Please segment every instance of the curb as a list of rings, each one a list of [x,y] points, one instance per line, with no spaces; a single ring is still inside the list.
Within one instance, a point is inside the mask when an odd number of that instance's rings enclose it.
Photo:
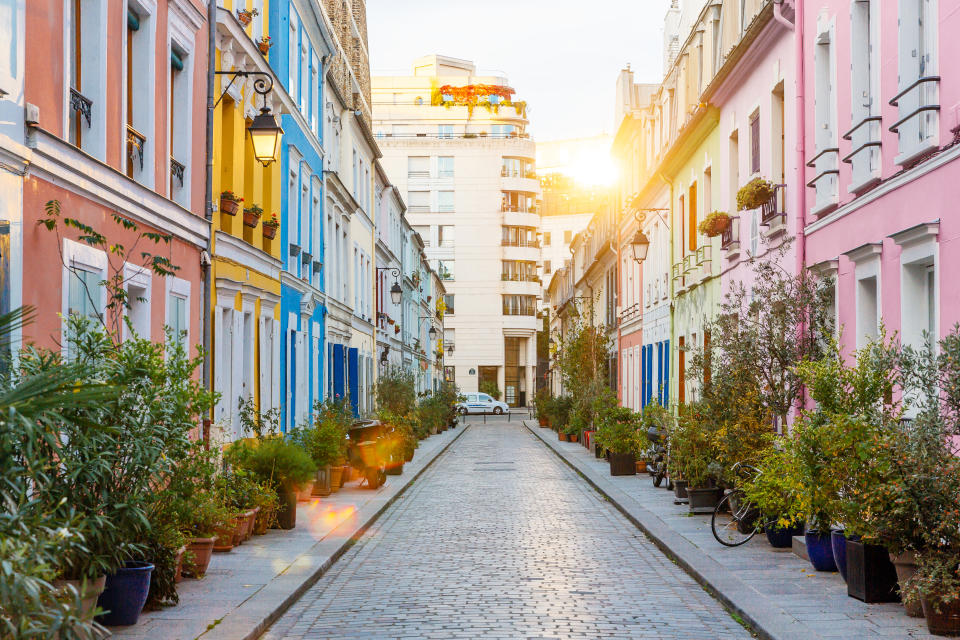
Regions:
[[[765,640],[818,640],[822,637],[787,614],[772,601],[747,585],[689,541],[677,534],[656,515],[634,501],[628,494],[598,478],[591,477],[590,471],[579,467],[524,421],[527,430],[604,497],[633,524],[645,534],[648,539],[728,609],[740,617],[749,630]]]
[[[294,560],[289,567],[229,614],[215,623],[194,640],[256,640],[266,633],[271,625],[280,617],[339,560],[397,499],[455,443],[468,431],[471,425],[465,424],[457,435],[439,450],[415,475],[411,476],[399,490],[358,526],[348,520],[342,523]],[[295,574],[291,569],[299,569],[302,563],[307,564],[305,577],[302,573]],[[327,550],[322,548],[331,546],[331,540],[335,548]],[[274,595],[280,600],[279,604],[270,604],[278,601],[270,595]]]

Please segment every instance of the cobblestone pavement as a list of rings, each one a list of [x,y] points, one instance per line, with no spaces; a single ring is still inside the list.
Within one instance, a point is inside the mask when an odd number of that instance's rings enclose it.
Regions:
[[[722,606],[668,559],[616,510],[516,422],[491,421],[476,423],[380,519],[263,637],[269,640],[338,638],[622,638],[709,640],[751,638],[750,633],[729,616]]]

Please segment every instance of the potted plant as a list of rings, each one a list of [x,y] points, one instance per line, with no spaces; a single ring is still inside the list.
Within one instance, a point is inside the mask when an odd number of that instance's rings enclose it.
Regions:
[[[263,55],[267,55],[269,51],[273,44],[270,37],[265,35],[260,38],[257,42],[258,48]]]
[[[318,470],[314,478],[310,494],[327,495],[338,486],[342,477],[342,467],[334,484],[334,471],[332,466],[344,458],[346,454],[346,433],[352,421],[349,406],[344,402],[327,401],[315,404],[313,424],[300,427],[292,431],[291,438],[309,454]]]
[[[316,467],[308,453],[296,443],[282,435],[267,435],[255,439],[251,442],[246,440],[239,440],[231,444],[225,453],[225,457],[232,465],[251,471],[260,481],[265,483],[277,493],[279,501],[277,520],[281,529],[293,529],[296,523],[296,491],[298,486],[313,479]]]
[[[714,237],[722,235],[729,227],[731,223],[731,218],[726,212],[718,211],[713,211],[705,217],[705,219],[698,224],[698,231],[702,234],[708,237]]]
[[[639,423],[638,417],[631,409],[624,407],[616,407],[606,415],[596,431],[595,435],[597,444],[601,446],[609,452],[610,474],[615,476],[624,475],[634,475],[636,471],[635,457],[639,447],[638,429]]]
[[[739,488],[743,491],[747,500],[758,509],[763,519],[765,531],[768,541],[774,548],[791,548],[793,536],[803,535],[803,515],[801,511],[800,487],[796,482],[790,466],[790,458],[783,451],[771,449],[758,464],[760,473],[742,483]]]
[[[235,194],[229,190],[221,192],[220,199],[220,212],[233,216],[237,214],[241,202],[243,202],[243,198]]]
[[[238,20],[244,28],[248,26],[251,22],[253,17],[259,15],[259,11],[256,7],[251,10],[247,10],[242,8],[236,8],[237,16]]]
[[[686,482],[686,491],[689,502],[690,513],[712,513],[719,499],[719,490],[715,484],[719,470],[717,463],[714,440],[707,427],[700,422],[697,405],[690,404],[681,413],[670,435],[671,448],[670,455],[671,477],[678,477]]]
[[[769,202],[775,193],[775,188],[772,182],[763,178],[757,177],[739,189],[737,196],[737,206],[739,211],[756,209]]]
[[[255,228],[259,223],[260,218],[264,210],[257,204],[253,204],[251,207],[243,209],[243,221],[244,225],[251,228]]]
[[[272,213],[270,218],[263,221],[262,228],[263,236],[267,239],[275,239],[279,225],[279,221],[276,213]]]
[[[394,330],[395,334],[399,334],[401,329],[399,325],[395,325],[394,328]]]
[[[186,526],[185,530],[187,549],[184,559],[183,573],[191,577],[200,578],[205,574],[211,559],[217,531],[229,520],[229,514],[226,508],[219,499],[219,495],[212,491],[199,491],[189,505],[190,511],[186,519]]]

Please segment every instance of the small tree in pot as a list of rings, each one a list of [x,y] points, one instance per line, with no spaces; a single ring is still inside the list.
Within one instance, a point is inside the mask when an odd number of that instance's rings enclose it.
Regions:
[[[680,479],[687,483],[687,491],[691,513],[712,513],[719,499],[719,492],[715,484],[720,471],[715,448],[714,435],[706,425],[702,423],[698,405],[692,404],[682,408],[675,425],[670,434],[670,473],[672,479]]]
[[[801,488],[795,481],[795,475],[792,471],[791,458],[782,450],[770,449],[758,464],[760,473],[742,483],[740,486],[747,500],[758,509],[763,519],[765,531],[769,543],[776,548],[787,548],[791,546],[793,536],[802,535],[804,516],[802,511]]]
[[[277,515],[278,522],[281,529],[293,529],[296,523],[296,493],[298,486],[311,480],[316,472],[316,466],[310,456],[303,448],[283,435],[263,437],[252,441],[240,440],[232,444],[225,453],[225,459],[233,466],[251,471],[263,482],[277,493],[280,505]]]
[[[627,407],[614,407],[604,416],[596,432],[596,443],[611,453],[609,461],[611,475],[634,475],[636,471],[635,461],[637,452],[640,448],[641,439],[638,429],[640,416]]]

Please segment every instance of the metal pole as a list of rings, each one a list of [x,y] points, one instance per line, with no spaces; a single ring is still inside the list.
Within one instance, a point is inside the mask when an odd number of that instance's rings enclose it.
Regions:
[[[206,131],[206,154],[205,217],[208,228],[208,236],[206,250],[208,257],[212,255],[213,239],[213,153],[214,103],[213,94],[215,90],[216,40],[216,18],[217,4],[216,0],[209,0],[207,12],[208,28],[208,61]],[[202,336],[204,355],[202,374],[204,388],[212,391],[211,363],[212,327],[211,329],[212,270],[211,265],[203,265],[203,293],[201,314]]]

